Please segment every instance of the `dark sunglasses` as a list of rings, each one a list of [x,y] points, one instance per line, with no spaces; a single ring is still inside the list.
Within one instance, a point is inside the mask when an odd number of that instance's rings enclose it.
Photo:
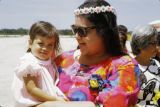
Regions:
[[[73,25],[71,25],[72,31],[74,34],[78,33],[78,36],[82,37],[86,37],[89,30],[97,28],[95,27],[97,26],[84,27]]]

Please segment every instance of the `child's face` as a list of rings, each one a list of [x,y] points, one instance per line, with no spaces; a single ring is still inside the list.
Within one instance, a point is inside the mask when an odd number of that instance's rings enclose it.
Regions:
[[[37,35],[33,41],[31,40],[29,40],[30,45],[29,46],[31,49],[32,54],[36,57],[41,60],[48,60],[51,56],[54,51],[55,41],[56,43],[55,38],[56,37],[45,37],[38,35]]]

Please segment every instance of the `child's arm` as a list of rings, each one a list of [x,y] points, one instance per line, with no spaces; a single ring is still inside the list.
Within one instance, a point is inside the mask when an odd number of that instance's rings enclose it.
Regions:
[[[29,94],[35,98],[40,101],[64,101],[64,99],[62,98],[49,95],[43,91],[39,88],[37,86],[37,82],[36,77],[30,75],[26,75],[28,76],[23,78],[25,83],[26,90],[27,90]]]

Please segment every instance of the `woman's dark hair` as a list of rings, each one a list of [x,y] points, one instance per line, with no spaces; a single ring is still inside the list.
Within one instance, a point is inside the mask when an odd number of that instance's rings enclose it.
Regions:
[[[57,30],[56,29],[51,23],[43,21],[39,21],[35,23],[31,26],[31,27],[29,31],[29,36],[31,41],[32,39],[32,43],[33,42],[36,36],[51,37],[55,37],[56,41],[55,39],[55,49],[57,54],[60,50],[59,35]],[[27,52],[30,52],[31,50],[32,49],[28,48]]]
[[[120,43],[118,32],[117,26],[116,17],[115,13],[106,11],[107,12],[101,12],[97,14],[98,13],[86,14],[80,14],[83,16],[87,19],[95,26],[96,26],[96,29],[98,33],[99,33],[101,37],[104,42],[105,47],[107,52],[108,52],[112,55],[114,56],[118,56],[123,54],[122,49]],[[107,2],[103,0],[86,0],[83,4],[78,7],[80,9],[92,7],[94,8],[98,6],[109,6],[111,5]]]

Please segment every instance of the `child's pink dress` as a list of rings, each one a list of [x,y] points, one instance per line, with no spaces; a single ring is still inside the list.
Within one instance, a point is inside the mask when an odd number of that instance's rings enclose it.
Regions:
[[[41,102],[32,97],[27,91],[25,87],[25,86],[24,82],[23,77],[27,76],[27,74],[31,74],[31,75],[36,77],[37,79],[38,77],[38,87],[50,95],[55,96],[60,96],[65,97],[63,93],[55,86],[57,85],[55,85],[58,80],[57,78],[58,76],[58,72],[57,74],[56,68],[50,59],[46,61],[42,61],[33,56],[31,53],[27,53],[22,57],[20,58],[20,62],[18,66],[16,68],[14,74],[14,78],[12,86],[14,96],[15,100],[15,107],[27,107],[39,104]]]

